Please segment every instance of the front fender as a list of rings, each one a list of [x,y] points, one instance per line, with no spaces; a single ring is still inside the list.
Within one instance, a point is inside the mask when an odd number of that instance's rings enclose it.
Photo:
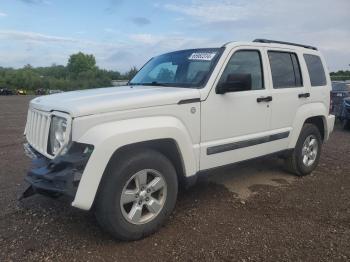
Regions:
[[[129,144],[159,139],[173,139],[177,144],[182,156],[186,176],[194,175],[198,170],[199,165],[198,161],[199,145],[193,145],[190,135],[182,122],[174,117],[164,116],[154,117],[138,118],[113,122],[105,123],[96,126],[87,131],[77,142],[94,145],[94,150],[88,162],[84,171],[74,200],[72,205],[81,209],[88,210],[91,208],[101,179],[106,167],[114,152],[118,149]]]

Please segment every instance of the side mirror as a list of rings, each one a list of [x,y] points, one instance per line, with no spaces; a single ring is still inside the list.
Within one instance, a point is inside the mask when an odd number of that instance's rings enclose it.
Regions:
[[[216,93],[219,94],[224,94],[228,92],[246,91],[251,90],[252,83],[252,79],[251,74],[229,74],[227,77],[226,81],[223,82],[218,85],[216,89]]]

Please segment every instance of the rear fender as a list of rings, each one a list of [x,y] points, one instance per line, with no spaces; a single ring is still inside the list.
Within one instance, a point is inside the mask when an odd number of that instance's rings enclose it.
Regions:
[[[298,139],[302,128],[305,122],[308,118],[315,117],[319,116],[322,117],[323,123],[324,124],[325,136],[324,140],[326,141],[328,138],[329,134],[332,130],[328,130],[327,119],[326,121],[328,114],[328,110],[323,103],[313,103],[309,104],[306,104],[300,107],[297,112],[293,125],[293,128],[288,148],[295,148]]]

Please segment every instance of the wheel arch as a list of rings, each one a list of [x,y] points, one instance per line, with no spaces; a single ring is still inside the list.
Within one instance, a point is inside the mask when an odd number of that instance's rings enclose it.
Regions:
[[[121,152],[125,150],[131,150],[136,147],[148,147],[163,153],[173,163],[180,178],[187,177],[194,175],[198,170],[199,163],[198,159],[199,155],[199,146],[193,143],[190,135],[183,123],[176,118],[163,116],[165,117],[149,117],[137,119],[131,119],[108,123],[104,123],[89,130],[80,138],[78,142],[84,142],[89,144],[93,144],[95,148],[84,171],[74,200],[71,205],[84,210],[89,210],[93,203],[99,186],[106,169],[111,160]]]
[[[316,126],[320,132],[322,140],[323,142],[325,139],[326,121],[325,117],[318,115],[320,116],[315,116],[307,118],[304,123],[305,124],[307,123],[312,124]]]
[[[303,126],[306,123],[314,124],[320,131],[322,138],[324,142],[328,139],[329,133],[328,127],[329,128],[327,120],[328,111],[326,107],[323,103],[314,103],[310,104],[307,104],[300,107],[297,113],[293,124],[293,128],[289,144],[289,148],[294,148],[296,144]]]
[[[179,182],[183,182],[186,176],[185,164],[179,146],[176,141],[172,138],[164,138],[162,139],[157,139],[139,142],[126,145],[119,148],[114,152],[109,161],[107,167],[112,163],[110,162],[117,160],[120,155],[130,152],[130,151],[146,149],[151,149],[156,151],[162,154],[168,158],[171,162],[176,170],[177,176]]]

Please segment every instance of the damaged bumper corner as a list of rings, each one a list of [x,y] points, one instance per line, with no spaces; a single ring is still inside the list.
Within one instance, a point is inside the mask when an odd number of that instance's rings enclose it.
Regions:
[[[93,149],[93,146],[79,143],[73,143],[67,153],[52,160],[49,159],[37,153],[27,144],[24,146],[26,154],[32,158],[32,169],[28,171],[25,181],[29,183],[29,187],[25,190],[19,198],[20,200],[37,193],[52,197],[56,197],[64,195],[74,198],[82,175]]]

